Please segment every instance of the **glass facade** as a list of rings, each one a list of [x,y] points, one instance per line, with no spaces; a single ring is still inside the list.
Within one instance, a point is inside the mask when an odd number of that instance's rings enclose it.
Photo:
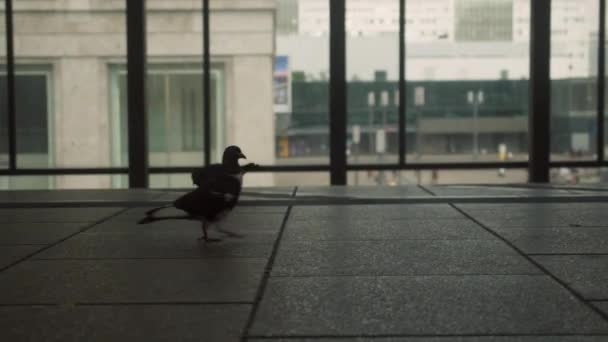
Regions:
[[[406,76],[407,80],[406,99],[406,158],[408,163],[483,162],[527,161],[529,52],[529,1],[430,1],[408,1],[408,12],[406,16]],[[489,36],[476,35],[477,31],[484,31],[485,23],[494,21],[497,12],[509,20],[509,34],[501,33],[503,29],[487,32]],[[454,26],[429,31],[428,22],[451,20]],[[454,13],[443,18],[440,13]],[[476,22],[479,27],[471,31]]]
[[[599,2],[595,0],[552,0],[551,42],[551,94],[552,98],[551,109],[551,161],[570,160],[594,160],[597,156],[597,146],[596,142],[597,132],[597,49],[592,46],[597,46],[598,26],[598,9]]]
[[[274,36],[276,51],[273,62],[273,101],[274,123],[274,156],[276,165],[329,164],[329,0],[314,1],[304,0],[290,0],[286,1],[277,1],[277,22],[286,26],[277,30]]]
[[[15,75],[15,90],[17,133],[17,168],[95,168],[112,166],[111,155],[111,130],[108,81],[109,68],[112,63],[126,60],[126,18],[124,2],[69,2],[51,1],[40,3],[24,0],[15,0],[13,4]],[[111,186],[111,177],[106,175],[91,177],[49,177],[46,186],[59,188],[84,187],[106,188]]]
[[[530,0],[407,0],[405,15],[405,41],[399,42],[399,0],[345,0],[347,163],[399,166],[399,129],[404,131],[406,164],[436,163],[523,162],[528,160]],[[184,168],[203,166],[208,147],[212,162],[219,162],[224,146],[238,144],[251,160],[263,165],[283,168],[311,165],[329,165],[330,137],[329,0],[282,0],[255,2],[222,0],[212,1],[210,15],[211,63],[209,146],[205,146],[202,1],[146,0],[147,111],[149,167]],[[14,18],[17,168],[128,168],[126,44],[126,7],[122,1],[14,1]],[[597,156],[597,92],[598,0],[553,0],[551,28],[551,161],[594,161]],[[124,175],[1,177],[1,188],[105,188],[129,186]],[[294,185],[304,181],[316,186],[329,183],[328,171],[311,173],[267,172],[248,175],[248,186]],[[8,168],[8,129],[6,45],[0,43],[0,170]],[[349,184],[402,184],[418,177],[403,179],[405,172],[351,171]],[[399,127],[399,44],[405,45],[405,127]],[[182,187],[192,185],[183,174],[157,174],[150,176],[151,187]],[[489,182],[503,182],[505,177],[501,170],[471,171]],[[442,180],[459,180],[458,171],[438,171]],[[3,11],[0,3],[0,30],[6,35]],[[507,171],[509,181],[519,179],[519,173]]]
[[[399,68],[399,29],[398,20],[399,0],[382,1],[380,6],[375,2],[366,2],[346,0],[346,54],[347,66],[346,70],[347,86],[347,125],[349,133],[347,138],[348,162],[353,164],[398,163],[398,90]]]

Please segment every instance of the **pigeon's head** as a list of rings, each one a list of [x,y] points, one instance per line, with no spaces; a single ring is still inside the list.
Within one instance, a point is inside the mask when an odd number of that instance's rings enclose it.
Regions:
[[[241,159],[246,159],[246,157],[238,146],[233,145],[227,147],[224,152],[223,155],[222,161],[224,165],[229,166],[238,166],[238,160]]]

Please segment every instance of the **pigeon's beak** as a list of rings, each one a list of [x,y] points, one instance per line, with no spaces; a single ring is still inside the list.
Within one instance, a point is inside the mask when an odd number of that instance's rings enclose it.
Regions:
[[[238,157],[240,158],[238,159],[244,158],[242,159],[247,159],[247,158],[243,153],[239,153]]]

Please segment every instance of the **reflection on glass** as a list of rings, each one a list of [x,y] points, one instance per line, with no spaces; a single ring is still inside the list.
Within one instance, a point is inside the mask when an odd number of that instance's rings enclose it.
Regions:
[[[126,26],[124,2],[82,2],[46,1],[42,3],[24,0],[14,0],[13,5],[14,14],[15,82],[17,129],[17,167],[22,168],[69,168],[73,167],[94,168],[111,166],[111,134],[108,81],[110,63],[114,60],[124,60],[126,53]],[[49,177],[47,185],[59,188],[77,187],[82,188],[96,187],[103,188],[111,186],[110,176],[80,177]]]
[[[271,165],[327,164],[329,151],[328,111],[329,63],[329,0],[277,0],[268,2],[219,2],[211,8],[210,16],[211,34],[211,54],[212,60],[225,77],[220,90],[221,96],[211,99],[224,107],[221,118],[224,123],[218,142],[218,147],[234,144],[241,146],[248,158],[260,164]],[[269,186],[277,184],[277,174],[259,173],[250,175],[250,185]],[[290,173],[287,177],[297,177]]]
[[[188,166],[198,167],[204,164],[203,141],[204,131],[202,93],[202,71],[199,65],[183,65],[179,66],[157,65],[148,65],[147,85],[148,146],[150,166],[175,166],[179,167]],[[116,135],[113,139],[113,147],[114,165],[119,166],[126,166],[128,162],[127,139],[127,80],[123,65],[112,69],[112,83],[116,90],[112,97],[114,111],[113,118],[117,125],[113,129]],[[219,73],[212,69],[211,84],[211,96],[217,96]],[[212,102],[211,112],[212,116],[211,124],[215,125],[218,120],[218,111]],[[167,183],[170,179],[159,181],[160,176],[149,178],[154,182]],[[212,130],[212,138],[216,136],[218,130]],[[115,181],[120,183],[119,178],[115,177]]]
[[[406,16],[406,76],[407,80],[406,109],[406,158],[409,163],[425,162],[518,161],[527,159],[529,51],[529,0],[414,0],[408,2]]]
[[[352,171],[348,173],[348,185],[354,185],[369,186],[373,185],[396,186],[410,185],[459,184],[496,184],[523,183],[527,182],[528,173],[526,169],[503,169],[481,170],[472,169],[474,170],[445,170],[393,171]]]
[[[6,77],[6,44],[0,44],[0,169],[7,169],[9,166],[9,152],[8,111]],[[5,20],[4,3],[0,3],[0,33],[4,35],[5,29]]]
[[[551,43],[551,108],[552,112],[551,123],[551,161],[568,160],[584,160],[595,159],[597,154],[596,140],[597,132],[596,120],[597,112],[597,71],[598,1],[592,0],[552,0]]]
[[[276,0],[276,33],[274,37],[276,48],[273,71],[274,153],[274,163],[281,165],[308,164],[328,164],[329,146],[329,97],[329,0]],[[293,182],[289,177],[297,179],[298,175],[289,173],[283,176],[275,175],[275,183]],[[255,148],[267,148],[259,146]]]
[[[399,0],[364,1],[346,0],[347,92],[347,126],[350,133],[347,137],[347,146],[348,162],[353,164],[394,163],[398,162],[398,119],[399,29]]]

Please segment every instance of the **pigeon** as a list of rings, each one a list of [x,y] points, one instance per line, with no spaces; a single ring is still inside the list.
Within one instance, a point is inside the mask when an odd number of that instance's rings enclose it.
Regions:
[[[161,220],[177,219],[196,220],[202,223],[203,236],[199,239],[207,242],[222,241],[218,239],[208,238],[207,229],[211,224],[215,224],[216,230],[232,237],[240,237],[240,235],[220,228],[218,223],[227,216],[237,204],[242,187],[242,178],[244,173],[259,166],[253,163],[248,164],[244,167],[239,167],[238,160],[245,157],[238,146],[230,146],[224,151],[222,164],[215,164],[196,170],[192,174],[192,179],[197,188],[180,197],[170,204],[149,210],[144,218],[140,220],[138,224],[145,224]],[[162,216],[158,217],[153,214],[170,206],[184,211],[187,215],[169,216]]]
[[[226,148],[224,151],[221,164],[213,164],[193,171],[191,175],[192,182],[199,187],[204,187],[208,184],[214,182],[217,177],[227,174],[232,175],[237,178],[242,182],[242,176],[247,172],[259,167],[260,166],[252,162],[241,167],[238,162],[239,159],[247,159],[239,147],[234,145]]]

